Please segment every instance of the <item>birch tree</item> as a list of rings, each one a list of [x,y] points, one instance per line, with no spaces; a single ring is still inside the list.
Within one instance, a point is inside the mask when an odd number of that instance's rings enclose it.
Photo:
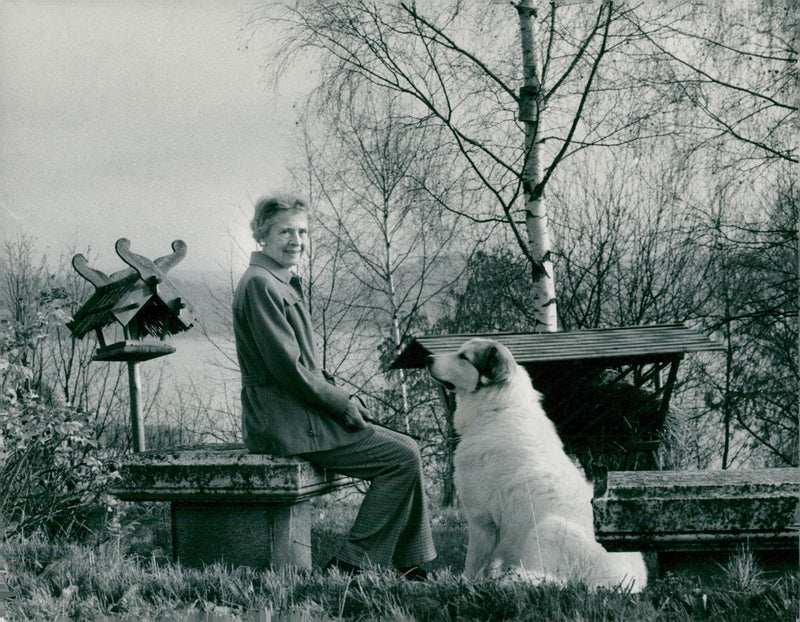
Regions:
[[[552,269],[548,262],[546,191],[576,153],[592,148],[601,159],[605,149],[622,149],[641,141],[683,141],[688,149],[727,155],[729,165],[733,159],[797,161],[791,136],[796,108],[789,90],[793,53],[790,40],[764,34],[755,2],[743,3],[754,19],[749,23],[734,22],[726,11],[702,4],[677,2],[631,5],[606,2],[535,5],[529,0],[517,4],[518,21],[506,3],[467,3],[445,0],[409,3],[326,0],[272,3],[252,21],[268,19],[280,25],[287,37],[276,42],[277,72],[290,70],[292,60],[313,58],[319,69],[319,88],[332,103],[348,105],[341,95],[367,83],[403,97],[420,133],[443,127],[456,166],[463,171],[463,187],[478,196],[481,208],[464,214],[474,225],[501,222],[508,227],[530,267],[532,282],[543,287],[536,303],[533,330],[552,330],[555,313]]]
[[[524,84],[520,91],[520,110],[519,119],[524,125],[525,134],[522,173],[523,198],[525,206],[525,220],[533,270],[533,306],[536,314],[534,325],[551,332],[557,330],[557,315],[555,289],[549,231],[543,197],[544,183],[541,165],[540,146],[538,132],[541,103],[541,87],[534,36],[534,17],[536,13],[532,0],[523,0],[516,6],[519,17]]]

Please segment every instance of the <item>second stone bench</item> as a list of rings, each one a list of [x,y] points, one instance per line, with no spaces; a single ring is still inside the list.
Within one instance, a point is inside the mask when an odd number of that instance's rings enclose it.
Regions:
[[[772,468],[752,470],[666,471],[609,472],[603,492],[593,500],[596,538],[609,551],[642,551],[656,554],[660,576],[671,570],[689,570],[701,576],[713,575],[725,565],[731,554],[743,551],[751,552],[765,570],[780,572],[797,570],[798,561],[800,494],[800,468]]]

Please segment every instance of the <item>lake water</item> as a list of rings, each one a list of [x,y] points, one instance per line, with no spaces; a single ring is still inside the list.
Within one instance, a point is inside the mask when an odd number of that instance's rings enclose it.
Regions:
[[[148,395],[152,401],[155,388],[161,386],[154,405],[145,416],[145,426],[155,424],[182,427],[192,432],[199,432],[209,437],[208,441],[240,442],[239,429],[239,401],[240,381],[233,341],[215,337],[213,343],[200,332],[194,333],[190,332],[171,337],[168,343],[176,348],[176,352],[167,356],[141,364],[142,390],[147,404]]]

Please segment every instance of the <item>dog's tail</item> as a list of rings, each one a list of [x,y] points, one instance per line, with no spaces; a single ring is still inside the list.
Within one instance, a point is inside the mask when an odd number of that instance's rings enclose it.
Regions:
[[[642,554],[638,552],[616,552],[607,554],[615,576],[610,581],[605,583],[611,587],[619,587],[627,591],[634,592],[641,592],[647,585],[647,572],[645,563]]]

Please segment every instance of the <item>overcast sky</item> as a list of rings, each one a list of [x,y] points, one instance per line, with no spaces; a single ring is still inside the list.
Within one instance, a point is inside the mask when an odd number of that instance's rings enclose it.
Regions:
[[[276,98],[265,80],[265,46],[252,42],[244,25],[253,3],[245,0],[51,0],[0,0],[0,237],[21,229],[34,236],[52,260],[71,249],[91,247],[97,268],[109,273],[125,267],[112,251],[117,238],[130,237],[132,250],[152,258],[170,253],[170,242],[180,237],[190,248],[181,268],[212,270],[223,264],[236,243],[249,244],[246,225],[254,199],[267,191],[287,188],[284,173],[293,128],[292,92]]]

